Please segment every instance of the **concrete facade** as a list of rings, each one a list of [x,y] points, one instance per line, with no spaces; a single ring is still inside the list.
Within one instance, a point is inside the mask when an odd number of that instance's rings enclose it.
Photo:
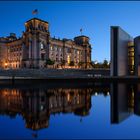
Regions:
[[[111,95],[111,123],[119,123],[126,120],[127,119],[132,115],[135,115],[140,116],[140,101],[139,103],[140,97],[140,84],[128,83],[112,83],[111,86],[111,91],[110,89]]]
[[[6,37],[1,37],[0,40],[0,67],[3,68],[17,69],[20,68],[43,68],[47,67],[56,68],[89,68],[91,67],[90,62],[91,64],[91,46],[89,42],[89,37],[83,35],[75,37],[74,40],[68,39],[64,39],[60,40],[60,39],[53,38],[50,36],[49,27],[49,23],[40,19],[36,18],[33,18],[25,23],[25,32],[22,33],[22,37],[18,38],[16,36],[13,32],[10,36]],[[46,64],[49,62],[54,64]]]
[[[133,41],[133,38],[131,36],[118,26],[112,26],[111,29],[111,76],[125,76],[129,75],[129,66],[128,49],[128,44]]]
[[[134,58],[135,65],[135,75],[136,75],[140,76],[140,36],[139,36],[135,38],[134,39],[134,45],[135,59]]]
[[[112,82],[110,91],[111,93],[111,123],[119,123],[125,120],[132,115],[132,114],[131,110],[133,109],[132,104],[133,100],[132,95],[133,94],[131,90],[131,86],[128,84],[129,85],[122,83],[113,83]]]

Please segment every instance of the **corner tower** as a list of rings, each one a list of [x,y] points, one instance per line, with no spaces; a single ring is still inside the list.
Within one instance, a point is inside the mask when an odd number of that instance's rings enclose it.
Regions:
[[[82,62],[85,62],[85,68],[90,68],[91,56],[91,44],[89,42],[90,38],[89,40],[89,37],[82,35],[80,36],[78,36],[74,38],[74,42],[78,45],[83,47],[84,51],[83,54],[83,58],[81,59],[85,61]]]
[[[49,40],[50,36],[49,29],[49,23],[40,19],[36,18],[33,18],[25,23],[25,32],[23,32],[23,44],[22,49],[23,47],[22,59],[23,57],[22,63],[23,67],[35,68],[39,68],[44,67],[45,63],[45,61],[49,56]]]

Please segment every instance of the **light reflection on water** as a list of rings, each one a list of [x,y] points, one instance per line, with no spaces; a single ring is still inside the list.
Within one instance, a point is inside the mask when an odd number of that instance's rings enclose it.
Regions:
[[[47,84],[43,83],[45,84],[25,86],[17,85],[18,86],[13,85],[1,86],[0,93],[0,138],[23,138],[21,139],[30,138],[40,138],[38,139],[47,138],[111,138],[139,138],[140,120],[139,116],[140,114],[140,84],[120,83],[112,83],[88,84],[88,83],[80,85],[80,84],[71,83],[67,84],[55,83]]]

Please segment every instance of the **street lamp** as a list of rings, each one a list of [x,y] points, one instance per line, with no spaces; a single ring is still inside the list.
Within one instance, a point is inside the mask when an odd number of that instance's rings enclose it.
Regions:
[[[6,61],[4,65],[5,65],[5,68],[7,68],[7,64],[8,65]]]
[[[94,62],[95,66],[98,62],[96,59]]]

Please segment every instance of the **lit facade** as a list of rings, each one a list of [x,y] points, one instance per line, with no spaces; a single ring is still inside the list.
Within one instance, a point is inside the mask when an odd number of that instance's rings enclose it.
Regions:
[[[11,68],[15,69],[22,68],[43,68],[47,67],[56,68],[89,68],[92,66],[90,65],[91,59],[91,46],[89,42],[89,37],[83,35],[75,37],[74,40],[68,39],[64,39],[60,40],[60,39],[53,38],[50,36],[49,27],[49,23],[45,21],[41,20],[37,18],[33,18],[25,23],[25,32],[23,32],[22,37],[18,38],[16,36],[14,33],[11,33],[10,36],[6,37],[1,37],[0,40],[0,67],[3,68]],[[48,61],[52,63],[54,64],[51,64],[47,63]]]
[[[33,130],[36,130],[49,127],[49,122],[51,115],[51,114],[66,113],[73,113],[78,116],[85,116],[89,114],[89,111],[91,107],[91,94],[93,90],[91,88],[83,89],[76,88],[74,89],[69,89],[58,88],[54,89],[40,89],[36,90],[32,89],[33,90],[25,89],[21,90],[17,89],[13,89],[9,90],[10,89],[5,89],[0,91],[0,98],[2,102],[0,104],[0,114],[4,114],[10,116],[10,117],[14,117],[18,114],[22,116],[25,121],[26,128],[29,128]]]
[[[134,42],[129,42],[128,45],[128,69],[129,73],[128,71],[129,75],[134,75],[135,70],[134,67],[135,69],[134,64]]]

